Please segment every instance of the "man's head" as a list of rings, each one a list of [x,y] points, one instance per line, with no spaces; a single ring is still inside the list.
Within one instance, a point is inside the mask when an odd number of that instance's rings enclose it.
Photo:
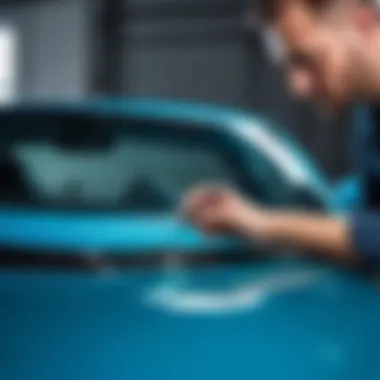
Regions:
[[[364,99],[372,99],[376,93],[380,100],[380,25],[376,8],[370,0],[260,0],[260,14],[267,26],[273,26],[281,37],[284,51],[284,62],[288,72],[292,91],[299,97],[312,99],[331,110],[339,110],[354,101]]]

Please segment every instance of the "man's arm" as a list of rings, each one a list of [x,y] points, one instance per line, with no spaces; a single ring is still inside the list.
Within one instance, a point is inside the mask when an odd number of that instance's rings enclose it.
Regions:
[[[257,239],[287,247],[314,252],[323,252],[328,256],[333,256],[339,259],[354,259],[356,255],[355,239],[353,237],[354,229],[349,222],[341,219],[295,212],[272,212],[264,213],[260,223],[254,223],[252,219],[257,217],[256,211],[251,213],[247,212],[244,217],[247,220],[242,220],[239,229],[241,234],[247,238]],[[379,228],[379,233],[378,238],[380,247],[380,224],[378,224]],[[251,222],[248,220],[252,218]]]
[[[243,235],[253,239],[257,238],[279,245],[312,252],[323,253],[327,256],[345,260],[368,259],[380,259],[380,214],[368,214],[358,215],[346,220],[332,217],[293,212],[264,212],[260,223],[248,222],[249,218],[257,218],[257,211],[252,209],[252,213],[246,213],[242,222],[238,228]]]
[[[261,208],[229,190],[200,188],[189,195],[184,204],[184,216],[207,232],[221,234],[232,232],[237,233],[253,241],[257,240],[286,247],[323,254],[327,257],[352,261],[363,258],[380,260],[380,213],[358,215],[345,220],[337,217],[306,213],[269,210]]]

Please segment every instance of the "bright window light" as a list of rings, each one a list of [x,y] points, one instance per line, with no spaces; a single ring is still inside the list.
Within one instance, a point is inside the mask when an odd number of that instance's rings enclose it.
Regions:
[[[8,103],[15,100],[17,93],[17,72],[18,74],[17,65],[17,41],[14,28],[7,25],[0,25],[0,104]]]

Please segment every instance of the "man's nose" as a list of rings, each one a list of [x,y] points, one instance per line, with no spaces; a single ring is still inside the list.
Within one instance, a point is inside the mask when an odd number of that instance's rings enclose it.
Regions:
[[[309,98],[313,95],[313,86],[311,77],[306,72],[300,71],[298,72],[294,72],[290,74],[290,84],[291,90],[295,96],[296,96],[302,99]]]

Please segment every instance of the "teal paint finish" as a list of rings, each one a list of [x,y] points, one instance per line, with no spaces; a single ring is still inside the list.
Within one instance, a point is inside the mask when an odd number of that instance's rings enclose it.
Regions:
[[[334,193],[333,202],[334,208],[337,212],[341,212],[343,214],[348,214],[360,210],[363,204],[363,191],[360,179],[354,176],[346,179],[339,183]]]
[[[195,378],[246,379],[258,378],[267,380],[284,379],[294,380],[311,379],[351,380],[374,379],[379,370],[378,366],[379,320],[379,295],[367,284],[354,277],[326,269],[316,281],[264,297],[260,302],[247,303],[244,309],[227,313],[212,311],[207,314],[175,310],[149,302],[150,291],[158,286],[167,286],[171,273],[100,273],[96,276],[84,276],[38,273],[1,273],[0,296],[2,308],[0,323],[1,342],[0,375],[6,379],[51,379],[64,380],[69,378],[110,379],[154,379],[158,378],[191,380]],[[196,271],[191,280],[198,285],[206,280],[212,289],[226,287],[225,282],[233,275],[237,285],[249,273],[254,283],[256,267]],[[276,272],[279,268],[268,268],[268,272]]]
[[[91,252],[114,250],[120,251],[145,252],[160,250],[176,245],[184,249],[195,250],[206,250],[220,247],[231,243],[226,239],[209,239],[194,228],[180,221],[172,215],[166,215],[153,217],[148,215],[138,214],[125,216],[121,214],[107,215],[102,214],[41,212],[12,209],[0,209],[0,241],[4,245],[22,249],[27,248],[53,250],[60,250],[79,251],[91,255]]]
[[[22,269],[0,270],[0,380],[64,380],[68,379],[115,380],[164,380],[223,379],[347,380],[378,379],[380,375],[378,355],[380,339],[380,306],[379,293],[369,280],[337,268],[298,259],[256,263],[244,266],[187,269],[171,263],[159,270],[102,271],[84,275],[72,272],[27,271]],[[8,246],[29,249],[40,247],[59,252],[63,248],[89,255],[102,253],[110,249],[124,249],[125,254],[143,254],[149,249],[178,249],[178,255],[182,250],[197,249],[209,250],[232,242],[208,239],[190,226],[180,222],[172,215],[161,216],[83,213],[39,212],[8,207],[0,209],[0,244]],[[248,161],[257,155],[256,148],[240,134],[239,127],[244,123],[257,124],[259,119],[244,113],[212,107],[151,100],[96,100],[81,104],[51,105],[50,108],[80,112],[97,112],[111,116],[116,114],[155,119],[187,120],[220,130],[238,146]],[[285,146],[307,172],[306,185],[332,210],[332,192],[328,183],[298,147],[294,148],[288,137],[281,137]],[[19,107],[35,109],[49,106],[25,105]]]

